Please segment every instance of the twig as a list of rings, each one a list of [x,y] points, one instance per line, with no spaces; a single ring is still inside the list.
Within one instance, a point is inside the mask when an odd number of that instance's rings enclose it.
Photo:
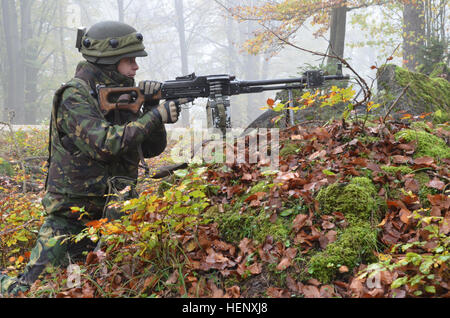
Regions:
[[[22,228],[26,227],[33,222],[37,221],[38,219],[33,218],[22,224],[14,228],[5,230],[1,232],[0,231],[0,236],[2,236],[8,234],[12,232],[14,232]]]
[[[269,32],[282,42],[290,46],[305,52],[324,57],[334,58],[338,60],[350,70],[354,74],[355,74],[363,90],[364,94],[364,99],[361,101],[356,103],[354,106],[355,107],[359,106],[370,100],[371,96],[371,91],[366,82],[350,65],[346,60],[338,56],[329,54],[312,51],[298,46],[281,37],[281,36],[259,21],[256,22]],[[237,14],[230,12],[232,11],[220,2],[220,1],[216,0],[214,1],[233,15]],[[240,17],[239,15],[236,16]]]
[[[392,110],[398,103],[401,98],[406,92],[406,91],[409,87],[411,83],[407,83],[409,84],[403,89],[401,93],[393,103],[388,110],[384,117],[382,121],[382,124],[384,124],[386,119],[387,118],[389,114]]]

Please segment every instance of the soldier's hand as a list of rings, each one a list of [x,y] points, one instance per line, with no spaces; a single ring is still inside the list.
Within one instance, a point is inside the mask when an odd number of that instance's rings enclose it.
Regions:
[[[144,95],[148,96],[152,96],[156,94],[160,91],[162,83],[161,82],[146,80],[142,81],[140,81],[138,85],[139,89],[141,90]]]
[[[181,105],[189,102],[193,100],[186,98],[182,98],[180,99],[172,100],[168,100],[156,107],[152,110],[161,120],[164,123],[174,123],[178,121],[179,114],[181,110]]]

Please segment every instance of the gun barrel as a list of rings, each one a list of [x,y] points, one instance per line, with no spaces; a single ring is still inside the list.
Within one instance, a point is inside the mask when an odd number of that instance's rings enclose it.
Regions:
[[[261,80],[237,81],[235,82],[242,86],[250,86],[271,85],[281,84],[294,83],[303,83],[307,82],[305,77],[302,77],[298,78],[281,79]]]
[[[233,84],[233,83],[237,84],[241,86],[250,86],[273,85],[279,84],[302,83],[307,83],[307,79],[306,75],[298,78],[277,79],[263,80],[256,80],[238,81],[234,81],[230,82]],[[349,75],[326,75],[322,77],[325,80],[338,80],[349,79]]]

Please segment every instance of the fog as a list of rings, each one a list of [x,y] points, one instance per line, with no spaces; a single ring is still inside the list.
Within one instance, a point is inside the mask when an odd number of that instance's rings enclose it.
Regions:
[[[148,57],[138,58],[140,69],[136,77],[136,82],[146,79],[164,81],[194,72],[198,75],[231,74],[242,80],[295,77],[300,75],[305,66],[318,66],[324,62],[324,58],[285,45],[275,53],[271,52],[252,55],[245,52],[242,46],[245,41],[254,37],[253,31],[261,28],[257,21],[236,21],[224,7],[240,5],[258,5],[268,1],[248,0],[224,0],[220,1],[204,0],[100,0],[94,1],[78,0],[18,1],[2,0],[2,11],[0,27],[0,40],[18,36],[22,45],[14,61],[32,66],[35,73],[30,82],[20,83],[20,79],[14,84],[7,71],[10,66],[6,57],[9,51],[4,46],[0,49],[2,81],[0,105],[4,121],[8,112],[16,109],[18,104],[25,104],[25,115],[14,117],[18,123],[36,124],[48,122],[53,92],[72,77],[77,63],[84,59],[75,47],[76,30],[83,25],[88,28],[95,23],[106,20],[120,20],[131,25],[143,34]],[[362,30],[360,24],[351,23],[354,16],[362,12],[371,18],[370,23],[378,23],[382,17],[379,7],[370,7],[348,12],[344,57],[358,73],[370,83],[375,77],[376,70],[371,69],[372,65],[381,64],[391,55],[401,39],[393,38],[391,47],[371,46],[354,46],[372,36],[367,31]],[[260,108],[264,106],[268,97],[274,97],[275,91],[231,98],[233,126],[244,126],[263,112]],[[297,46],[321,53],[327,52],[329,32],[319,37],[312,35],[318,26],[312,26],[310,18],[289,40]],[[198,99],[190,108],[189,125],[205,125],[205,99]],[[9,18],[5,3],[15,6],[17,33],[5,29],[5,21]],[[28,98],[7,98],[16,89],[15,96],[27,92],[28,83],[35,83],[33,91],[28,90]],[[24,23],[25,13],[22,6],[31,1],[28,25]],[[27,31],[32,36],[26,43],[22,40]],[[180,41],[180,35],[184,27],[185,42]],[[397,56],[392,62],[401,64],[401,58]],[[22,85],[22,92],[16,85]],[[343,73],[350,73],[345,68]]]

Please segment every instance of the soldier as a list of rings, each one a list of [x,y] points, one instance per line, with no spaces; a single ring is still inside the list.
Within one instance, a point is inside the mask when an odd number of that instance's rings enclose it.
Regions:
[[[126,110],[115,110],[105,115],[100,109],[97,97],[97,86],[115,87],[120,86],[126,87],[135,86],[134,77],[138,68],[135,58],[147,56],[143,42],[143,36],[132,27],[123,23],[112,21],[95,23],[81,39],[77,46],[86,61],[80,62],[76,70],[75,77],[56,91],[53,102],[50,126],[49,155],[49,165],[45,188],[46,192],[42,202],[47,214],[45,221],[39,232],[36,244],[31,252],[30,261],[18,278],[0,274],[0,295],[15,295],[20,291],[26,291],[38,277],[48,264],[63,266],[74,260],[79,260],[83,252],[91,250],[96,246],[88,238],[77,243],[65,239],[83,230],[87,222],[104,217],[111,219],[117,218],[113,210],[107,208],[108,194],[121,194],[122,198],[129,198],[138,196],[135,189],[138,173],[139,161],[156,156],[163,152],[167,145],[165,124],[177,122],[179,113],[179,105],[186,102],[185,100],[145,103],[138,115]],[[161,83],[153,81],[144,81],[139,83],[139,88],[147,95],[153,95],[159,91]],[[70,207],[83,207],[89,214],[80,218],[80,212],[73,212]]]

